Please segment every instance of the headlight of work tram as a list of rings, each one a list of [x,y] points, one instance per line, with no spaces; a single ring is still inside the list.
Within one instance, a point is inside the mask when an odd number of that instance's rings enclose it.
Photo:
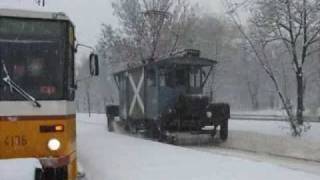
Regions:
[[[51,151],[55,151],[59,150],[61,146],[61,142],[57,139],[50,139],[48,142],[48,147]]]

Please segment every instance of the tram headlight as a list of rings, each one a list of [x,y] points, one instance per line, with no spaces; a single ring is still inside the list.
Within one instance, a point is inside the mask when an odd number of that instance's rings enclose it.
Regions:
[[[209,119],[210,118],[212,117],[212,112],[208,111],[207,110],[206,115]]]
[[[61,142],[57,139],[50,139],[48,142],[48,147],[51,151],[55,151],[59,150],[61,146]]]

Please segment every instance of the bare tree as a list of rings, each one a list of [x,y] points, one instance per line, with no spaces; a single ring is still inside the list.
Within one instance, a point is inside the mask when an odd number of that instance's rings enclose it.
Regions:
[[[238,86],[230,82],[232,81],[238,84],[237,80],[233,81],[234,77],[232,68],[234,64],[238,63],[238,57],[233,56],[238,53],[237,45],[234,44],[239,37],[239,33],[233,28],[232,24],[223,17],[218,17],[211,14],[201,14],[196,16],[190,17],[192,21],[185,21],[192,23],[186,26],[191,28],[180,35],[180,46],[184,46],[186,48],[197,49],[201,50],[201,56],[218,61],[218,63],[209,79],[207,84],[204,89],[204,93],[211,97],[213,101],[228,101],[233,98],[231,96],[232,92],[238,92],[234,88],[230,88],[230,86],[239,88]],[[227,93],[226,88],[228,91]]]
[[[258,110],[259,108],[259,91],[260,81],[257,79],[251,80],[250,77],[252,77],[252,74],[247,74],[246,77],[246,83],[248,90],[249,95],[251,100],[252,108],[254,110]],[[257,78],[259,77],[258,75]]]
[[[261,65],[268,76],[272,82],[277,93],[289,118],[290,125],[294,136],[301,135],[301,129],[297,123],[292,111],[291,105],[289,103],[281,90],[280,86],[279,81],[276,76],[271,64],[270,65],[271,60],[267,53],[268,48],[267,46],[269,42],[273,42],[268,37],[263,34],[266,33],[265,29],[262,29],[258,26],[252,26],[253,31],[251,33],[247,33],[243,27],[240,20],[239,21],[239,16],[237,10],[240,4],[235,4],[230,1],[226,1],[226,4],[229,10],[229,14],[231,19],[245,39],[256,57],[257,62]]]
[[[320,13],[320,3],[316,0],[258,0],[253,6],[253,15],[252,21],[258,31],[260,31],[259,35],[263,35],[267,39],[265,43],[272,44],[273,41],[281,41],[291,56],[291,60],[295,74],[296,80],[297,101],[296,114],[297,123],[302,126],[303,122],[305,80],[304,75],[304,65],[309,59],[310,54],[314,52],[313,46],[312,45],[319,42],[320,38],[319,34],[320,32],[320,19],[319,21]]]
[[[120,24],[120,28],[114,28],[109,25],[104,25],[102,31],[102,36],[98,46],[104,54],[109,60],[133,62],[137,62],[148,59],[156,59],[161,56],[169,54],[177,49],[178,50],[180,38],[187,29],[189,19],[192,13],[192,9],[186,0],[179,1],[169,0],[118,0],[112,3],[115,15],[119,20]]]
[[[247,43],[245,42],[246,43],[241,43],[242,58],[241,59],[244,64],[243,67],[246,67],[243,69],[247,69],[242,76],[244,77],[245,84],[246,84],[250,100],[251,100],[251,105],[253,110],[258,110],[259,108],[259,100],[260,80],[260,76],[258,68],[257,70],[254,62],[254,58],[256,57],[251,57],[249,47],[247,47]]]
[[[163,55],[167,55],[181,47],[183,37],[191,24],[191,20],[193,12],[192,7],[184,0],[180,1],[170,0],[115,0],[112,4],[115,16],[119,21],[119,26],[113,26],[105,24],[102,27],[101,36],[97,46],[97,50],[101,58],[100,65],[101,69],[100,76],[95,78],[90,85],[90,100],[91,110],[95,112],[102,112],[104,104],[99,102],[104,98],[107,104],[117,103],[117,93],[116,86],[113,81],[112,72],[116,71],[125,67],[143,63],[143,60],[156,59]],[[79,109],[87,107],[88,103],[86,87],[83,81],[79,86],[77,93],[78,102],[80,102]],[[79,70],[79,78],[86,75],[87,68],[87,64],[83,63]],[[163,16],[157,16],[159,12],[165,12]]]

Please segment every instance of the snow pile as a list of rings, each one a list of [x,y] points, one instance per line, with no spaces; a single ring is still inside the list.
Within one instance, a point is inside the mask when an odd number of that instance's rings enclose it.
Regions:
[[[232,111],[231,114],[235,114],[248,115],[264,115],[279,116],[285,116],[286,114],[287,113],[283,110],[278,110],[266,109],[264,110],[248,111]]]
[[[250,121],[242,120],[230,120],[229,122],[229,126],[230,130],[239,131],[254,132],[269,135],[281,136],[288,137],[292,138],[290,128],[290,126],[288,122],[280,121],[256,121],[248,120]],[[320,144],[320,123],[306,123],[307,126],[311,126],[309,127],[311,128],[302,133],[301,137],[294,138],[298,141],[301,140],[314,141],[318,141]]]
[[[246,180],[250,179],[269,180],[281,180],[285,179],[296,180],[318,180],[320,177],[315,175],[297,171],[262,162],[256,162],[243,159],[207,153],[184,148],[126,136],[107,132],[105,125],[105,115],[95,115],[90,120],[87,115],[80,114],[77,116],[78,122],[78,150],[79,158],[87,174],[87,178],[91,180],[106,180],[110,179],[115,180],[192,180]]]
[[[310,123],[311,129],[303,133],[301,137],[291,137],[289,125],[287,122],[271,121],[256,121],[234,120],[229,120],[229,138],[226,143],[222,144],[222,147],[233,148],[237,149],[257,152],[290,157],[299,158],[310,160],[320,161],[320,123]]]

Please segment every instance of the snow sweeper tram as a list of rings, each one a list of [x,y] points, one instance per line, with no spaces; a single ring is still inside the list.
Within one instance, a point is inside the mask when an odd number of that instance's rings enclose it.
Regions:
[[[0,71],[1,76],[0,83],[0,159],[29,158],[38,158],[43,168],[35,169],[35,180],[77,180],[76,134],[75,108],[74,101],[75,87],[74,64],[74,55],[76,51],[74,32],[74,26],[67,16],[62,13],[37,12],[29,11],[6,9],[0,9],[0,58],[1,62]],[[91,54],[91,71],[92,75],[97,75],[98,65],[98,60],[96,54]]]
[[[230,117],[230,108],[228,104],[224,103],[213,103],[209,96],[204,95],[204,88],[210,75],[213,71],[217,63],[216,61],[200,57],[200,51],[188,49],[177,55],[154,61],[126,69],[115,73],[114,76],[119,92],[119,106],[115,105],[111,105],[106,107],[108,119],[109,130],[112,131],[113,120],[118,116],[125,126],[130,132],[144,132],[148,136],[163,141],[167,141],[171,142],[175,138],[173,134],[186,133],[199,134],[197,133],[215,135],[219,129],[221,139],[226,140],[228,136],[228,120]]]

